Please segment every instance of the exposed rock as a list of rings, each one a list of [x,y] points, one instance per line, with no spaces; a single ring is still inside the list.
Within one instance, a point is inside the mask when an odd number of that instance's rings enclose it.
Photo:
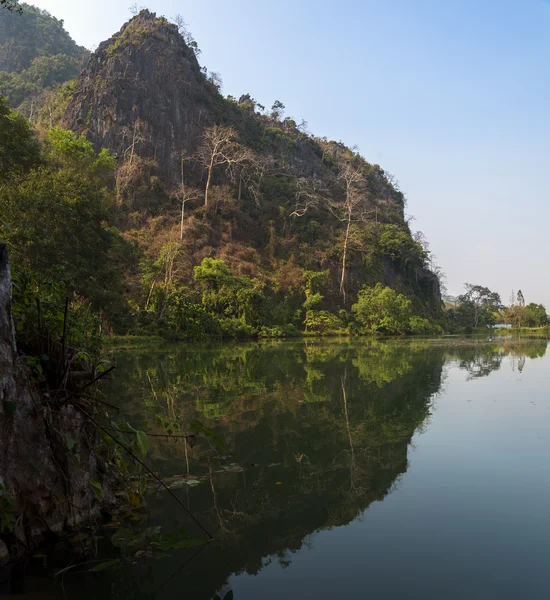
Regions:
[[[101,507],[90,489],[89,479],[97,475],[96,461],[92,449],[95,433],[85,418],[71,405],[60,406],[54,410],[30,387],[26,370],[17,354],[11,312],[11,280],[6,246],[0,243],[0,486],[0,495],[6,495],[16,504],[17,524],[14,532],[17,539],[26,543],[46,531],[56,532],[98,516]],[[67,450],[66,439],[72,439],[80,452],[80,464]],[[109,500],[108,487],[105,484],[105,499]]]
[[[193,50],[186,45],[176,26],[148,11],[144,10],[110,39],[100,44],[78,81],[76,94],[72,97],[65,115],[65,123],[69,128],[85,134],[98,151],[105,146],[120,157],[134,150],[142,157],[156,160],[161,176],[169,179],[179,172],[181,152],[188,154],[194,149],[196,139],[205,126],[212,123],[213,104],[218,94],[202,73]]]

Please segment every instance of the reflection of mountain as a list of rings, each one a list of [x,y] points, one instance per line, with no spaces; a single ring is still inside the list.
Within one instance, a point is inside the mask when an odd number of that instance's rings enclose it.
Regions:
[[[255,344],[217,349],[173,350],[163,354],[120,357],[118,384],[124,385],[110,396],[119,396],[131,422],[140,423],[146,415],[184,423],[197,418],[211,426],[226,440],[231,457],[227,460],[244,468],[241,472],[219,472],[197,487],[179,492],[189,497],[191,509],[214,530],[220,542],[208,548],[194,561],[184,583],[205,592],[196,596],[208,598],[232,573],[244,570],[252,574],[260,570],[266,557],[276,555],[284,564],[289,553],[300,548],[309,534],[319,530],[347,524],[375,501],[383,500],[407,468],[407,448],[416,429],[429,416],[430,398],[440,388],[444,350],[416,349],[407,344],[318,342],[299,343]],[[183,445],[161,440],[153,450],[156,468],[165,474],[186,473]],[[220,469],[220,464],[212,455],[208,440],[202,439],[190,451],[190,470],[195,476]],[[153,500],[154,516],[170,527],[183,518],[169,497]],[[169,560],[157,566],[164,571]]]
[[[214,475],[196,487],[178,490],[195,514],[214,531],[218,542],[210,545],[186,568],[185,573],[165,586],[157,598],[176,598],[184,588],[186,598],[211,598],[233,572],[258,573],[268,557],[277,557],[283,566],[292,560],[291,553],[306,543],[308,536],[319,530],[345,525],[366,510],[372,502],[383,500],[407,470],[410,439],[430,414],[431,398],[441,388],[443,365],[450,359],[473,374],[499,368],[503,357],[541,356],[547,346],[490,343],[463,345],[364,341],[360,343],[308,342],[279,343],[172,350],[162,354],[132,355],[119,359],[118,389],[110,397],[119,396],[130,421],[136,423],[162,413],[162,419],[184,423],[197,418],[213,427],[227,441],[230,457],[224,462],[239,465],[224,473],[207,440],[201,439],[189,452],[189,472],[199,476],[212,470]],[[141,570],[130,574],[119,597],[149,597],[150,587],[145,578],[159,585],[186,559],[180,555],[147,565],[147,578]],[[161,440],[152,451],[156,469],[168,475],[187,472],[182,443]],[[188,523],[171,498],[161,496],[152,500],[153,520],[169,528]],[[143,596],[134,595],[143,588]]]

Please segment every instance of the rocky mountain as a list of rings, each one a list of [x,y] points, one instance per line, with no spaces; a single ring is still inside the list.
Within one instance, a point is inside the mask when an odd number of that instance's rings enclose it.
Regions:
[[[33,243],[43,248],[39,256],[61,257],[66,283],[100,311],[117,332],[166,333],[179,337],[216,336],[294,335],[302,331],[322,333],[382,328],[387,333],[438,331],[443,322],[439,281],[424,236],[413,234],[405,216],[405,197],[389,174],[342,143],[315,136],[289,116],[280,100],[267,109],[246,92],[238,98],[222,95],[220,77],[199,64],[197,44],[179,20],[179,26],[144,9],[95,51],[78,77],[61,84],[47,78],[30,91],[20,108],[39,142],[43,169],[35,169],[27,179],[13,178],[12,188],[3,199],[5,216],[4,239],[13,245],[16,259],[39,273],[47,268],[30,249]],[[59,22],[38,9],[23,7],[32,42],[10,39],[1,46],[0,65],[26,77],[41,61],[80,60],[83,55]],[[42,202],[54,206],[59,215],[50,226],[65,231],[62,239],[77,239],[69,249],[48,227],[31,232],[43,215],[39,209],[30,220],[21,207],[33,210]],[[19,123],[18,136],[28,140],[29,128],[4,110],[10,123]],[[105,257],[101,280],[91,265],[100,251]],[[4,31],[16,31],[16,15],[2,16]],[[75,186],[80,204],[69,202],[68,181]],[[385,317],[375,307],[381,301],[389,311]],[[363,289],[362,309],[354,308]],[[116,282],[102,290],[101,281]],[[9,92],[11,105],[18,104]]]
[[[181,153],[191,154],[204,127],[212,124],[221,101],[218,91],[206,78],[200,67],[193,50],[186,45],[176,26],[148,11],[143,11],[110,39],[100,44],[80,78],[65,114],[64,123],[73,130],[85,134],[98,150],[105,147],[121,158],[126,154],[127,148],[137,140],[136,147],[141,157],[155,159],[159,172],[166,178],[179,179]]]
[[[186,249],[178,273],[182,282],[192,277],[192,269],[206,256],[221,256],[238,273],[269,279],[274,286],[282,287],[273,277],[282,270],[329,270],[330,278],[324,290],[326,307],[335,310],[341,302],[342,286],[349,288],[348,298],[354,299],[360,284],[384,282],[415,298],[422,312],[438,312],[441,303],[438,280],[426,267],[426,255],[412,237],[404,216],[404,196],[379,166],[370,164],[342,144],[314,137],[290,118],[284,118],[284,106],[276,101],[269,112],[246,93],[238,99],[222,97],[216,78],[200,67],[193,45],[188,44],[176,25],[144,9],[97,49],[75,84],[62,124],[89,139],[97,150],[107,148],[118,157],[122,170],[120,204],[125,215],[133,214],[134,224],[123,218],[120,225],[128,237],[139,240],[145,252],[155,259],[169,235],[179,224],[176,187],[208,188],[211,174],[215,209],[205,212],[201,198],[189,202],[180,237]],[[226,157],[210,172],[206,158],[197,154],[213,125],[230,128],[235,133],[228,147],[246,154],[246,159]],[[351,170],[353,192],[364,197],[347,212],[344,170]]]

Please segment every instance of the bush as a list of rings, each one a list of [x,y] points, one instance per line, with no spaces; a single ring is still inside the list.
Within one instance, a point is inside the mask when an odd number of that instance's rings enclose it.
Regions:
[[[219,321],[216,316],[206,310],[203,305],[190,302],[180,293],[172,298],[166,314],[166,323],[182,337],[193,339],[207,336],[218,337],[222,336],[222,328]]]
[[[240,339],[254,337],[257,335],[257,330],[251,326],[236,318],[220,318],[219,323],[221,328],[222,336],[225,338]]]
[[[274,327],[263,326],[258,333],[259,337],[266,338],[273,338],[296,337],[300,335],[299,330],[291,324],[290,325],[280,326],[272,326]]]
[[[409,325],[408,332],[413,335],[439,335],[443,333],[443,329],[437,324],[435,324],[424,318],[416,316],[412,316],[409,321]]]
[[[369,332],[387,334],[403,334],[409,329],[409,321],[411,317],[410,302],[406,297],[396,292],[392,288],[386,287],[379,283],[373,288],[365,287],[359,292],[357,303],[352,306],[352,310],[358,322]]]
[[[342,328],[342,323],[336,315],[324,310],[318,311],[311,310],[307,311],[304,323],[306,331],[321,334],[339,330]]]

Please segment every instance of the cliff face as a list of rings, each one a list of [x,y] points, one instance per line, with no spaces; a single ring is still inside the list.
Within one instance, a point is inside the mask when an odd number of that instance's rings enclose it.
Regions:
[[[189,154],[193,149],[196,139],[204,127],[212,123],[213,104],[218,92],[207,81],[201,70],[193,50],[186,45],[175,26],[147,11],[143,11],[111,38],[100,45],[78,80],[76,93],[70,101],[64,120],[67,127],[86,135],[97,149],[108,148],[120,158],[131,152],[139,153],[141,157],[156,160],[161,176],[170,179],[178,173],[181,153]]]
[[[11,295],[12,287],[6,246],[0,242],[0,511],[13,502],[14,529],[9,536],[12,554],[22,551],[17,542],[22,542],[28,550],[31,540],[45,531],[58,532],[99,515],[100,505],[91,491],[89,480],[97,473],[97,464],[90,445],[93,438],[89,425],[78,411],[70,405],[61,406],[52,410],[30,386],[27,371],[17,353],[11,310]],[[72,439],[82,451],[80,464],[68,454],[65,441]]]

